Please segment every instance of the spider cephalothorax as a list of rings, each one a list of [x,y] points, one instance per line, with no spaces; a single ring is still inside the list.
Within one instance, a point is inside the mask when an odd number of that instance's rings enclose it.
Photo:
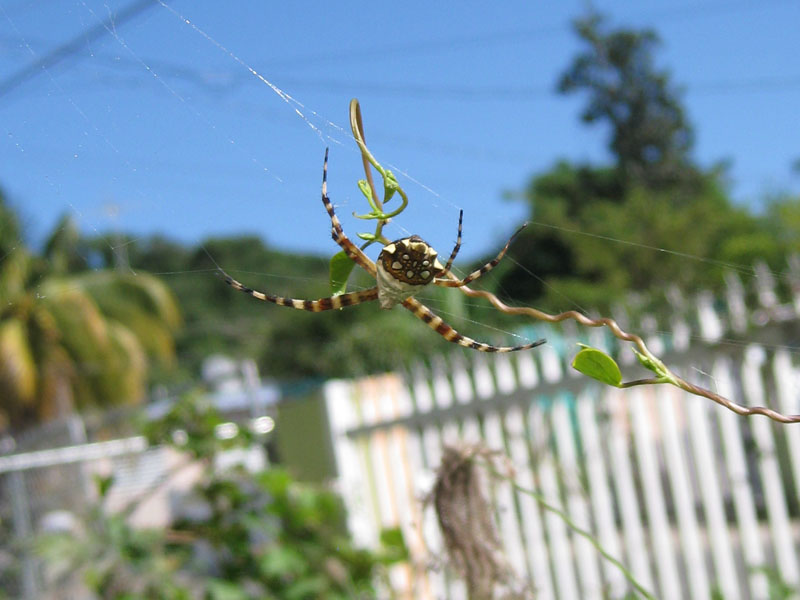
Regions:
[[[347,256],[376,279],[377,285],[368,289],[315,300],[303,300],[282,297],[257,291],[244,285],[223,272],[226,282],[233,287],[258,299],[301,310],[316,312],[340,308],[378,299],[381,307],[387,310],[397,304],[402,305],[448,341],[470,348],[485,352],[510,352],[532,348],[545,343],[544,339],[520,346],[494,346],[479,342],[460,334],[412,296],[431,283],[447,287],[461,287],[478,278],[499,263],[516,234],[510,239],[495,259],[460,280],[449,272],[460,247],[461,241],[463,210],[459,217],[458,235],[456,244],[445,266],[438,261],[438,253],[428,244],[416,235],[398,240],[383,247],[376,264],[365,255],[345,234],[327,195],[327,161],[328,153],[326,149],[323,172],[322,201],[331,219],[333,240],[343,249]]]

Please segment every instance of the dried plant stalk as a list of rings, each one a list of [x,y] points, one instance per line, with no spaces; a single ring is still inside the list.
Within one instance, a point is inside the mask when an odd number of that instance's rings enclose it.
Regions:
[[[470,600],[520,600],[534,597],[529,586],[521,585],[519,578],[510,566],[504,554],[494,522],[492,506],[489,499],[482,471],[474,459],[478,458],[493,465],[500,455],[480,445],[459,445],[445,447],[430,500],[434,506],[448,556],[452,565],[466,583]]]

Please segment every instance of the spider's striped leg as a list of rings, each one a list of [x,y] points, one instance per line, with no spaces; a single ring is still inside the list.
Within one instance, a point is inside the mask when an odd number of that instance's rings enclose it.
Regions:
[[[316,300],[303,300],[283,297],[260,292],[246,286],[222,271],[225,281],[234,288],[263,301],[271,302],[280,306],[285,306],[300,310],[315,312],[335,309],[358,304],[368,301],[376,300],[378,296],[377,287],[370,288],[366,290],[348,293]]]
[[[344,251],[351,259],[363,268],[374,277],[376,276],[376,266],[345,234],[338,218],[335,213],[333,206],[327,194],[327,173],[328,151],[326,147],[323,169],[322,192],[322,201],[330,217],[332,225],[332,238]]]
[[[523,224],[511,237],[497,256],[491,261],[479,269],[473,272],[463,279],[459,280],[456,278],[451,279],[447,278],[438,278],[434,279],[435,284],[446,287],[460,287],[468,284],[494,268],[501,260],[507,251],[510,245],[516,237],[528,224]],[[441,273],[447,275],[447,270]]]
[[[453,250],[446,264],[440,273],[448,273],[459,251],[461,245],[462,237],[462,228],[463,210],[460,210],[458,227],[458,231],[457,240]]]
[[[424,322],[432,329],[444,337],[447,341],[458,344],[464,347],[474,349],[479,351],[493,353],[498,352],[503,353],[529,349],[544,344],[547,340],[541,339],[529,344],[511,347],[507,346],[494,346],[479,342],[460,334],[436,315],[426,306],[415,299],[410,297],[403,301],[403,306]]]

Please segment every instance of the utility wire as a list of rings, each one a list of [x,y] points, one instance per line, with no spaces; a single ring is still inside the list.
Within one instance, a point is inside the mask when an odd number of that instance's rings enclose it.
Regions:
[[[556,86],[542,85],[468,85],[402,81],[398,82],[323,78],[305,78],[292,75],[284,77],[274,73],[273,78],[280,86],[322,93],[336,93],[347,92],[355,95],[366,93],[381,95],[422,99],[450,99],[480,101],[522,101],[557,96]],[[791,92],[800,90],[800,73],[781,76],[758,76],[748,79],[729,79],[681,82],[680,89],[685,95],[733,95],[759,93]],[[249,81],[251,75],[238,73],[234,70],[212,71],[152,59],[143,59],[160,76],[183,81],[204,90],[218,94],[229,94]],[[120,88],[139,88],[145,84],[136,75],[127,75],[121,70],[141,66],[138,62],[117,59],[103,64],[111,70],[120,72],[94,76],[92,80],[75,82],[84,92],[92,85]]]
[[[337,53],[328,51],[323,54],[307,54],[261,61],[261,68],[289,66],[294,67],[306,67],[329,62],[341,63],[349,59],[379,58],[397,54],[424,54],[443,49],[451,50],[456,47],[501,44],[523,39],[534,40],[549,35],[567,33],[572,29],[568,23],[507,29],[479,34],[458,35],[445,38],[422,40],[348,49]],[[688,20],[743,10],[762,9],[771,5],[790,4],[788,0],[774,0],[757,4],[750,2],[713,2],[703,5],[687,5],[648,12],[643,15],[658,22]],[[64,57],[48,63],[49,57],[61,53],[69,46],[80,47],[81,42],[103,34],[110,24],[120,25],[122,21],[128,18],[127,11],[140,10],[159,3],[145,1],[124,10],[93,29],[54,51],[51,55],[24,69],[26,71],[50,67]],[[162,70],[167,69],[179,72],[179,76],[202,83],[206,76],[190,67],[162,62]],[[125,61],[116,56],[113,61],[115,68],[132,64],[140,65],[135,61]],[[513,90],[511,95],[529,94],[530,90]],[[237,77],[227,72],[225,81],[229,83]],[[0,97],[4,92],[3,87],[19,73],[0,85]],[[0,38],[9,42],[15,40],[0,33]],[[722,82],[722,88],[734,87],[727,82]],[[148,64],[158,66],[159,62],[147,60]],[[550,93],[537,89],[534,94]]]
[[[488,99],[507,100],[521,100],[552,95],[555,91],[549,86],[490,86],[482,87],[458,85],[453,86],[403,82],[399,84],[366,81],[306,80],[291,76],[280,79],[282,83],[322,91],[333,91],[358,89],[372,93],[436,98],[455,97],[464,100]],[[492,32],[480,35],[455,36],[450,38],[398,44],[369,49],[361,48],[334,54],[299,56],[268,61],[260,66],[295,65],[307,66],[319,61],[336,60],[397,53],[424,52],[456,46],[506,42],[513,38],[524,37],[529,39],[568,31],[570,27],[563,25],[551,25]],[[157,0],[141,0],[67,43],[0,83],[0,98],[29,78],[50,67],[79,50],[86,42],[99,37],[145,10],[158,4]],[[207,71],[154,59],[145,61],[160,72],[195,84],[200,87],[227,92],[246,81],[250,76],[232,71],[217,72],[212,79]],[[800,87],[800,76],[773,78],[767,77],[739,81],[733,80],[690,83],[684,87],[688,93],[713,94],[717,93],[794,90]],[[715,2],[688,10],[684,7],[654,12],[662,20],[676,20],[754,7],[748,2],[733,3]],[[106,65],[116,70],[141,64],[137,61],[127,61],[116,56],[113,61],[109,59]],[[782,4],[784,0],[773,0],[772,4]]]
[[[15,89],[30,79],[35,77],[83,49],[85,44],[103,36],[139,15],[146,10],[158,5],[157,0],[139,0],[94,26],[81,33],[69,41],[55,48],[41,58],[26,66],[0,83],[0,97],[6,96]]]
[[[444,38],[398,42],[393,44],[382,43],[377,46],[365,46],[333,52],[327,50],[323,53],[308,54],[289,57],[270,59],[262,63],[262,67],[304,67],[334,63],[340,65],[346,60],[383,59],[396,55],[427,54],[432,51],[451,50],[461,47],[470,47],[511,43],[524,39],[538,39],[545,36],[569,33],[572,28],[570,23],[555,24],[513,28],[478,34],[457,35]],[[646,18],[655,26],[667,21],[689,20],[744,10],[758,10],[780,4],[791,4],[792,0],[773,0],[756,3],[746,0],[735,2],[724,0],[705,4],[689,4],[625,16],[630,20]],[[611,20],[616,20],[613,13],[609,13]]]

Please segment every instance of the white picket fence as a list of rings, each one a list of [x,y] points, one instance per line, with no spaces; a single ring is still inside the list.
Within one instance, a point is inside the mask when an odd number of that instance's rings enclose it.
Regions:
[[[397,598],[467,598],[463,584],[443,567],[442,546],[432,509],[424,507],[445,444],[479,441],[510,456],[518,485],[537,491],[592,534],[657,598],[710,600],[716,593],[725,600],[770,598],[770,585],[780,581],[800,591],[800,425],[778,425],[763,417],[742,418],[709,401],[666,386],[617,390],[588,381],[567,366],[577,347],[549,333],[552,343],[530,352],[500,355],[460,352],[414,368],[408,375],[390,374],[353,381],[330,381],[325,392],[342,492],[349,509],[349,525],[358,542],[376,546],[381,528],[401,527],[413,560],[389,573]],[[709,295],[700,295],[690,314],[675,312],[668,335],[654,336],[647,344],[683,376],[745,405],[768,405],[785,413],[800,414],[800,356],[787,345],[797,333],[799,301],[780,305],[768,279],[760,285],[758,308],[746,310],[742,287],[731,277],[727,302],[715,305]],[[623,574],[553,513],[544,511],[534,498],[501,481],[493,490],[499,531],[509,560],[519,575],[530,581],[538,599],[621,598],[631,589]],[[747,330],[747,339],[769,339],[770,344],[736,344],[721,338],[755,323],[761,328]],[[589,343],[602,349],[610,340],[601,330],[593,330]],[[642,377],[641,370],[627,360],[628,379]],[[654,319],[640,321],[638,331],[657,329]]]

